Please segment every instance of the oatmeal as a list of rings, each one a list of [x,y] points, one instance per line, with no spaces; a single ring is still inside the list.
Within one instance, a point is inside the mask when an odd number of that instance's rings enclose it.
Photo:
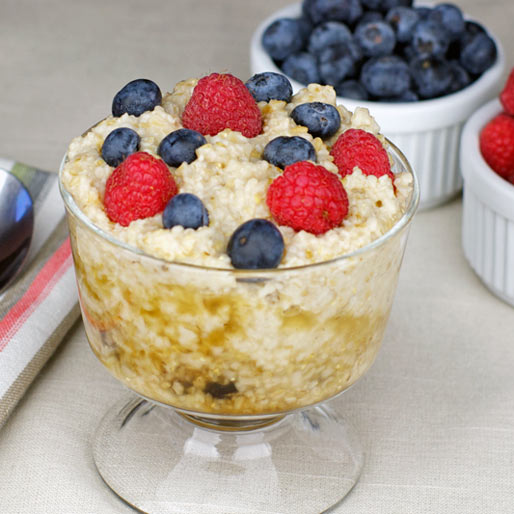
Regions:
[[[61,174],[66,203],[83,315],[88,338],[96,355],[116,377],[143,396],[183,409],[208,414],[258,415],[286,411],[330,398],[352,384],[371,365],[379,347],[391,305],[406,238],[406,229],[398,230],[378,246],[345,258],[339,258],[363,248],[392,230],[413,203],[413,178],[398,155],[379,134],[379,128],[365,108],[351,113],[337,103],[333,88],[311,84],[286,101],[258,102],[262,128],[253,138],[228,128],[214,135],[204,134],[205,143],[196,149],[194,160],[169,168],[180,193],[191,193],[200,198],[208,214],[208,223],[195,229],[178,225],[164,229],[162,212],[122,225],[109,219],[104,206],[105,187],[114,169],[102,159],[102,143],[115,128],[130,128],[140,136],[139,150],[159,159],[159,144],[168,134],[182,128],[182,115],[197,84],[197,79],[181,82],[152,109],[136,115],[110,116],[71,142]],[[270,184],[285,172],[262,158],[267,143],[280,136],[305,138],[315,150],[316,165],[338,176],[331,149],[341,135],[352,128],[374,134],[388,151],[393,177],[368,174],[357,167],[339,180],[348,198],[347,213],[341,223],[320,235],[275,223],[266,199]],[[234,270],[227,248],[228,241],[238,226],[253,218],[273,222],[283,238],[284,251],[276,270]],[[297,105],[316,101],[336,107],[340,121],[337,131],[325,139],[311,136],[307,127],[295,123],[290,114]]]

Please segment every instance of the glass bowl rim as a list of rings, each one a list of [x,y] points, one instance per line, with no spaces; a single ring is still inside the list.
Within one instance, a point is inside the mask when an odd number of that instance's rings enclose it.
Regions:
[[[67,154],[63,158],[59,169],[58,178],[59,190],[67,210],[97,236],[115,246],[137,255],[154,261],[159,264],[197,271],[234,274],[241,276],[250,275],[252,276],[282,274],[295,271],[311,269],[329,265],[340,261],[344,261],[368,252],[380,246],[399,232],[411,221],[418,207],[420,193],[418,180],[409,162],[401,150],[387,138],[384,137],[388,145],[399,157],[406,169],[410,174],[413,180],[413,186],[408,206],[402,216],[389,230],[373,241],[351,252],[333,258],[333,259],[296,266],[277,268],[251,269],[244,269],[212,267],[189,263],[169,260],[154,256],[137,247],[124,242],[117,239],[91,221],[78,206],[71,193],[66,190],[62,182],[62,174],[67,158]]]

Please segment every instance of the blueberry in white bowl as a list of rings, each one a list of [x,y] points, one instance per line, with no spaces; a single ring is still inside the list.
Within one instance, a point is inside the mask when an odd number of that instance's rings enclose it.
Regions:
[[[436,207],[457,196],[462,188],[462,178],[458,166],[458,143],[463,124],[474,111],[497,93],[505,65],[505,57],[500,41],[478,21],[470,19],[455,3],[438,3],[431,5],[418,5],[411,0],[358,0],[354,2],[333,2],[329,0],[304,0],[276,12],[259,25],[251,40],[251,73],[273,72],[286,74],[295,93],[307,84],[316,83],[334,86],[339,102],[352,112],[358,107],[367,108],[377,121],[383,133],[403,150],[418,175],[421,190],[420,209]],[[294,19],[311,33],[302,32],[303,47],[279,59],[270,57],[262,43],[262,34],[271,23],[280,18]]]

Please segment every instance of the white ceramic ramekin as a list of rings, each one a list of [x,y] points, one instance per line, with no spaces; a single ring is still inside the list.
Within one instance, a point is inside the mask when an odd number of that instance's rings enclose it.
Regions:
[[[381,127],[381,132],[397,145],[407,157],[417,176],[420,184],[420,210],[437,206],[449,200],[458,194],[462,188],[462,178],[459,172],[458,161],[459,142],[463,124],[476,109],[495,96],[499,91],[505,64],[504,54],[500,42],[495,39],[498,50],[497,62],[475,82],[463,90],[437,99],[406,103],[365,102],[346,98],[337,98],[339,102],[352,111],[359,106],[368,108]],[[273,20],[283,17],[298,17],[301,13],[301,4],[293,4],[276,12],[260,24],[252,37],[250,54],[252,74],[267,71],[281,72],[265,51],[261,43],[262,33]],[[305,86],[288,77],[295,91]]]
[[[514,186],[496,174],[483,159],[479,147],[479,135],[481,130],[494,116],[502,111],[501,104],[497,99],[489,102],[473,114],[463,128],[460,151],[460,167],[464,180],[462,232],[462,243],[465,256],[471,266],[486,286],[497,296],[514,307]]]

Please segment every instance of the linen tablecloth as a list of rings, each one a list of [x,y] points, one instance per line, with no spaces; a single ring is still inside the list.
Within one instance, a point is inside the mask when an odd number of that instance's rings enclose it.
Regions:
[[[5,158],[0,158],[0,167],[17,177],[27,188],[33,200],[34,218],[34,231],[25,264],[21,271],[0,296],[0,429],[23,395],[79,315],[77,296],[71,253],[63,206],[58,189],[57,176]]]
[[[370,373],[333,404],[357,428],[367,456],[363,473],[355,489],[334,512],[358,514],[513,514],[514,508],[514,309],[492,296],[467,265],[460,246],[461,203],[458,199],[440,208],[417,215],[413,224],[394,305],[382,348]],[[251,34],[261,20],[290,2],[286,0],[262,0],[255,2],[236,0],[114,0],[64,1],[2,0],[0,8],[0,153],[48,169],[56,169],[70,140],[110,111],[113,94],[133,78],[152,78],[166,91],[179,80],[216,71],[229,71],[245,80],[249,76],[248,49]],[[91,454],[90,441],[104,412],[123,394],[123,389],[97,361],[90,350],[81,324],[76,325],[33,383],[0,432],[0,512],[10,514],[105,514],[133,512],[98,477]],[[514,3],[510,0],[455,0],[458,5],[497,34],[506,49],[508,67],[514,65]]]

